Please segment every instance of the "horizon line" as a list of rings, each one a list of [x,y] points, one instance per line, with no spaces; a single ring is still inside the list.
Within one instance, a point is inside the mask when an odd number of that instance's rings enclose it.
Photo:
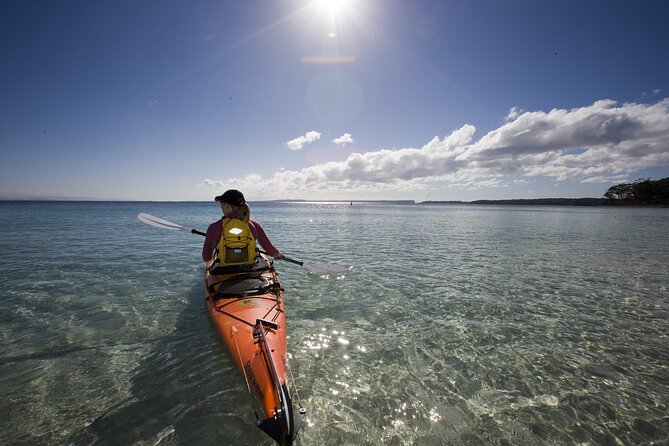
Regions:
[[[539,198],[512,198],[490,199],[462,200],[453,199],[449,200],[427,200],[417,201],[414,199],[306,199],[280,199],[248,200],[249,203],[270,203],[274,202],[295,203],[395,203],[409,204],[440,203],[468,203],[514,201],[529,201],[552,200],[574,201],[583,200],[607,200],[603,197],[541,197]],[[91,198],[54,198],[42,197],[40,198],[0,198],[0,202],[102,202],[149,203],[153,202],[162,203],[209,203],[213,200],[150,199],[113,199]]]

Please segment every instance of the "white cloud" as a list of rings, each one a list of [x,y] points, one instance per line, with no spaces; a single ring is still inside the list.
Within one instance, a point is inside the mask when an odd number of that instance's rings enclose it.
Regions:
[[[471,165],[486,165],[490,171],[503,171],[503,166],[530,176],[546,175],[555,177],[559,180],[571,180],[584,181],[603,174],[614,175],[631,172],[642,168],[669,164],[669,98],[653,105],[632,103],[619,106],[613,101],[607,100],[598,101],[590,106],[570,110],[556,109],[547,112],[526,112],[483,137],[469,148],[466,154],[458,160]]]
[[[333,142],[338,145],[344,146],[347,144],[355,142],[350,133],[346,133],[341,136],[332,140],[332,142]]]
[[[566,180],[587,183],[622,181],[637,170],[648,167],[669,165],[669,98],[655,104],[630,103],[619,105],[614,101],[602,100],[581,108],[528,112],[512,109],[503,125],[474,141],[475,126],[466,125],[442,139],[436,137],[420,148],[389,149],[351,154],[346,160],[315,165],[297,171],[283,170],[268,178],[252,175],[216,183],[218,189],[229,186],[264,193],[269,189],[276,195],[293,196],[299,192],[404,191],[430,188],[436,183],[445,183],[452,187],[474,188],[507,186],[529,177],[546,176],[561,182]],[[319,132],[310,132],[294,141],[295,150],[320,137]],[[205,180],[200,184],[205,185],[214,180]]]
[[[302,149],[306,144],[319,140],[321,136],[321,133],[314,131],[309,131],[304,135],[296,138],[287,142],[286,144],[289,149],[295,151]]]
[[[519,115],[524,112],[523,110],[516,107],[512,107],[509,111],[506,117],[506,122],[512,121],[518,118]]]

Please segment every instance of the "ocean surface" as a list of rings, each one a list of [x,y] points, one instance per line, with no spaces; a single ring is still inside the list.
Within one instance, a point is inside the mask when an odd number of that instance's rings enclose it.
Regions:
[[[262,222],[271,239],[286,255],[309,262],[335,264],[351,268],[342,274],[317,274],[285,262],[275,262],[285,290],[293,389],[308,412],[297,445],[667,445],[669,434],[669,209],[485,206],[303,203],[253,203],[253,216]],[[252,403],[244,381],[212,327],[204,306],[200,236],[150,227],[136,219],[140,211],[201,231],[220,216],[216,203],[0,202],[0,445],[272,445],[272,441],[256,427]]]

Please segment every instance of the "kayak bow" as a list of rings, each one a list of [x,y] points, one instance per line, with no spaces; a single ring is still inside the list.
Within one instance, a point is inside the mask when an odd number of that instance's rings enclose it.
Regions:
[[[262,409],[263,417],[259,417],[256,410],[257,426],[281,445],[292,445],[299,429],[306,409],[294,406],[288,389],[287,370],[286,320],[283,293],[278,276],[267,256],[262,255],[254,264],[222,267],[209,261],[205,273],[205,296],[209,313],[219,334],[224,341],[237,366],[245,378],[248,389]]]

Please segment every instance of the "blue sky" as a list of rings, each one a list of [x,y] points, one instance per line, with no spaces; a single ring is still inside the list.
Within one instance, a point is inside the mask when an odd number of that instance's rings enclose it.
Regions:
[[[242,189],[250,200],[294,198],[355,200],[360,199],[470,200],[480,199],[601,196],[609,186],[643,177],[661,178],[669,175],[669,1],[418,0],[72,1],[7,0],[0,3],[0,198],[53,198],[153,200],[208,200],[228,188]]]

